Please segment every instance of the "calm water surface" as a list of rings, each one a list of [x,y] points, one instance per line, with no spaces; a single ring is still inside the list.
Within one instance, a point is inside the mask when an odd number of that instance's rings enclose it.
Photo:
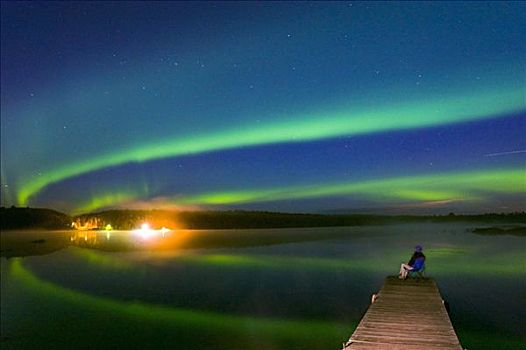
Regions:
[[[396,275],[400,262],[408,259],[415,244],[423,244],[427,258],[427,274],[436,279],[443,296],[451,306],[451,319],[465,349],[525,349],[526,299],[526,238],[513,236],[482,236],[471,233],[468,229],[485,225],[456,224],[411,224],[387,226],[271,230],[181,231],[143,235],[130,232],[3,232],[1,268],[1,349],[84,348],[264,349],[338,349],[347,340],[368,307],[371,294],[378,291],[387,275]]]

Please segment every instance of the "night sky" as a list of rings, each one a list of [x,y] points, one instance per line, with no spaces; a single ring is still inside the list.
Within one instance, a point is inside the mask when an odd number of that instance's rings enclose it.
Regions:
[[[308,3],[258,2],[241,3],[1,2],[1,193],[3,206],[52,207],[72,214],[109,208],[249,209],[297,212],[461,213],[508,212],[526,209],[526,3],[518,2],[381,3],[373,2]]]

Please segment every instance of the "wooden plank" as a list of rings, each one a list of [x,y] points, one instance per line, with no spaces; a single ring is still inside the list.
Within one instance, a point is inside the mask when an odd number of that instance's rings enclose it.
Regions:
[[[396,277],[388,277],[374,302],[369,308],[349,340],[344,346],[344,350],[379,350],[383,349],[428,350],[462,350],[461,346],[442,301],[442,297],[434,280],[430,278],[401,280]]]

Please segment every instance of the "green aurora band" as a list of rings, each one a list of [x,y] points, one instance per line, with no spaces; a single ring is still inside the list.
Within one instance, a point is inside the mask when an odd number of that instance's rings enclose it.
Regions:
[[[100,208],[111,206],[118,203],[125,203],[134,201],[146,196],[150,193],[150,186],[143,180],[142,186],[138,185],[131,188],[130,187],[117,189],[111,192],[101,192],[91,196],[88,200],[85,200],[76,206],[72,213],[73,215],[90,212]]]
[[[335,196],[347,196],[351,195],[364,197],[371,200],[388,200],[414,203],[464,201],[483,201],[496,194],[526,194],[526,170],[522,168],[516,169],[488,169],[475,171],[428,174],[353,182],[326,184],[315,184],[277,188],[271,188],[204,193],[195,195],[173,197],[171,201],[179,205],[230,205],[285,200],[291,200]],[[89,212],[99,209],[132,202],[148,194],[147,189],[128,189],[124,190],[110,191],[93,196],[90,200],[75,207],[74,214]]]
[[[247,328],[280,343],[297,342],[298,338],[306,341],[323,342],[346,338],[358,324],[343,325],[336,323],[308,320],[283,320],[232,315],[170,307],[139,302],[127,302],[93,295],[63,287],[40,278],[24,267],[22,258],[11,259],[9,274],[26,287],[40,295],[74,305],[87,306],[91,309],[118,315],[124,319],[139,320],[143,324],[157,322],[177,326],[189,325],[201,330],[233,333],[237,337],[241,337]],[[293,257],[261,256],[213,254],[215,255],[181,256],[175,258],[184,263],[192,263],[231,268],[255,268],[287,270],[291,269],[324,270],[328,272],[344,271],[348,274],[348,269],[361,270],[365,268],[368,273],[380,271],[370,267],[381,266],[368,259],[352,260]],[[523,278],[526,261],[520,252],[476,260],[466,263],[464,250],[448,247],[428,249],[428,257],[433,257],[433,271],[449,275],[473,276],[473,274],[488,277],[488,273],[501,277]],[[465,329],[459,328],[457,332],[463,344],[493,344],[495,348],[501,346],[504,340],[510,344],[510,348],[519,348],[523,340],[517,336],[492,334],[490,330],[480,330],[480,324],[474,324]],[[113,269],[134,271],[138,265],[144,266],[144,262],[122,266],[111,261],[119,258],[91,250],[81,249],[93,257],[82,254],[78,257],[88,258],[88,262],[102,267],[101,272]],[[466,268],[458,269],[459,264],[463,264]],[[514,263],[502,264],[504,260]]]
[[[209,193],[183,198],[178,198],[178,202],[184,204],[195,204],[222,205],[310,198],[329,196],[356,195],[362,195],[373,198],[418,201],[450,201],[483,200],[489,194],[507,193],[518,194],[526,193],[526,169],[504,169],[502,170],[489,170],[466,172],[437,174],[390,178],[351,183],[346,183],[277,188],[246,191],[238,191]]]
[[[408,104],[364,109],[350,108],[335,112],[318,112],[266,124],[256,128],[252,125],[227,130],[213,134],[192,135],[182,138],[147,143],[131,149],[123,149],[94,158],[71,163],[49,171],[43,171],[41,176],[33,177],[21,182],[17,195],[18,205],[27,205],[29,200],[47,186],[69,178],[107,168],[133,162],[144,162],[158,159],[251,146],[290,142],[302,142],[342,136],[349,136],[415,128],[421,128],[493,118],[525,109],[526,105],[523,88],[514,88],[509,90],[488,91],[468,96],[449,96],[426,101],[421,99]]]
[[[139,302],[126,302],[104,297],[100,297],[63,287],[48,281],[43,280],[24,267],[21,258],[14,258],[9,271],[11,275],[28,287],[40,294],[47,295],[59,299],[62,303],[67,302],[72,304],[89,306],[93,309],[112,314],[116,313],[124,317],[154,322],[162,322],[185,327],[197,327],[205,331],[216,330],[231,332],[240,336],[248,328],[252,331],[256,331],[263,336],[280,341],[293,341],[298,338],[317,343],[323,339],[343,339],[348,333],[352,325],[347,325],[315,320],[286,320],[233,315],[164,306]]]
[[[84,202],[77,206],[73,212],[74,215],[84,213],[91,212],[97,209],[113,205],[117,203],[123,203],[132,201],[139,198],[136,194],[130,191],[129,192],[107,193],[102,194],[94,196],[88,201]]]
[[[180,257],[181,261],[198,264],[220,266],[230,268],[243,268],[289,270],[337,272],[359,272],[394,274],[392,265],[381,267],[385,257],[372,259],[337,259],[302,257],[262,256],[213,254],[211,255],[188,255]],[[490,259],[483,262],[467,263],[462,260],[462,254],[448,254],[447,251],[443,253],[440,248],[436,248],[427,255],[433,258],[433,272],[445,274],[450,273],[457,275],[476,275],[492,274],[506,276],[523,276],[525,260],[520,254],[511,254]],[[498,261],[505,258],[518,263],[509,266],[499,265]],[[455,268],[461,261],[466,269],[460,270]],[[393,254],[390,259],[397,261],[399,255]]]
[[[401,253],[395,250],[375,257],[346,259],[293,256],[264,255],[222,254],[181,254],[166,258],[179,263],[206,266],[213,266],[225,269],[255,269],[289,271],[337,273],[347,273],[356,272],[379,273],[388,275],[394,272],[392,267],[396,265]],[[452,274],[465,276],[480,275],[521,276],[525,274],[526,259],[518,252],[483,258],[484,259],[465,261],[466,251],[457,248],[445,247],[435,247],[427,250],[426,254],[433,262],[433,273],[448,275]],[[73,256],[101,269],[98,273],[103,273],[109,269],[118,270],[122,273],[126,271],[136,274],[140,269],[143,274],[148,274],[148,260],[133,262],[123,262],[121,258],[114,257],[110,254],[88,249],[78,249],[72,250]],[[507,259],[512,264],[498,264],[503,259]],[[465,267],[462,269],[456,268],[459,264]]]

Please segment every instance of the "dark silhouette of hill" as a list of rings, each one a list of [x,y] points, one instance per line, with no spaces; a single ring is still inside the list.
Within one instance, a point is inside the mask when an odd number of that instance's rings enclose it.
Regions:
[[[66,229],[71,227],[72,218],[68,215],[51,209],[39,208],[23,208],[9,207],[11,208],[0,207],[0,229],[6,230],[11,229],[50,229],[54,230],[59,229]]]

